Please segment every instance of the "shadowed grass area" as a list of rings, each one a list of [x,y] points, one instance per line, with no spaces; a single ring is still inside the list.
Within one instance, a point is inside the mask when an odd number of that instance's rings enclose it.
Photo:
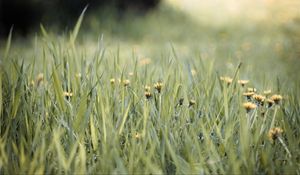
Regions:
[[[101,174],[116,173],[189,174],[193,173],[202,174],[259,174],[292,174],[299,173],[300,144],[299,139],[299,82],[297,66],[297,32],[293,34],[284,31],[295,30],[290,26],[273,26],[266,24],[249,25],[242,23],[233,24],[216,28],[212,26],[197,24],[187,17],[168,8],[163,7],[141,18],[129,15],[121,21],[113,17],[102,18],[88,17],[85,22],[82,15],[72,31],[59,34],[42,26],[40,33],[25,41],[18,39],[8,39],[7,47],[1,47],[0,102],[0,172],[8,174],[23,173],[32,174],[51,173],[97,173]],[[243,86],[240,80],[250,80]],[[249,92],[249,87],[256,88],[255,92]],[[245,92],[254,93],[247,98]],[[80,26],[85,29],[79,33]]]

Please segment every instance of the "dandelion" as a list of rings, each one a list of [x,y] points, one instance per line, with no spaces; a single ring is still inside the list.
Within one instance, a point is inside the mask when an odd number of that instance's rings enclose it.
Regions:
[[[273,101],[275,100],[269,99],[265,100],[267,101],[268,108],[272,107],[275,102]]]
[[[244,103],[243,104],[244,109],[245,108],[247,112],[249,112],[257,107],[257,105],[251,102],[246,102]]]
[[[151,87],[147,85],[146,84],[144,88],[146,92],[150,92]]]
[[[252,96],[255,101],[262,105],[264,104],[264,101],[266,97],[258,94],[256,94]]]
[[[290,152],[287,146],[284,142],[282,138],[281,139],[282,132],[283,134],[283,129],[282,129],[278,127],[274,127],[276,128],[271,128],[268,133],[268,137],[271,142],[274,143],[274,141],[278,139],[279,141],[285,149],[288,154],[289,157],[292,157]]]
[[[146,91],[145,93],[145,97],[148,99],[150,99],[152,96],[151,92]]]
[[[163,85],[163,83],[159,82],[158,82],[154,84],[154,88],[159,92],[157,93],[160,93]]]
[[[112,78],[110,80],[111,85],[114,85],[115,84],[115,80],[116,79]]]
[[[220,77],[220,81],[221,80],[229,85],[230,84],[232,83],[233,79],[229,77],[225,76],[226,77]]]
[[[123,81],[123,83],[125,87],[129,86],[130,82],[131,81],[127,79]]]
[[[189,107],[190,107],[196,104],[196,101],[192,99],[189,101]]]
[[[71,92],[63,92],[63,96],[67,98],[65,99],[70,99],[73,95],[73,93]]]
[[[279,104],[279,103],[283,98],[281,95],[275,94],[273,95],[272,95],[270,99],[274,101],[276,103],[274,104]]]
[[[238,84],[239,84],[243,87],[250,82],[248,81],[250,80],[238,80]]]
[[[41,83],[43,83],[44,78],[44,74],[43,73],[39,73],[37,76],[36,80],[37,84],[38,87]]]
[[[256,88],[250,88],[252,87],[248,88],[247,87],[247,92],[254,92],[255,93],[257,91]]]
[[[283,133],[283,129],[279,128],[280,127],[277,127],[270,129],[268,133],[269,140],[273,142],[274,141]]]
[[[255,93],[253,92],[246,92],[242,94],[244,95],[242,96],[246,96],[249,101],[251,98]]]

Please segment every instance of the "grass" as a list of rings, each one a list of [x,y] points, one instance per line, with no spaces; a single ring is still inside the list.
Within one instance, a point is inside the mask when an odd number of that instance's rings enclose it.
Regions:
[[[149,15],[142,19],[129,17],[120,24],[126,28],[111,32],[111,28],[121,27],[116,23],[107,21],[100,27],[90,18],[93,28],[86,27],[83,33],[79,33],[80,24],[88,25],[81,15],[71,34],[61,34],[51,33],[41,26],[41,32],[28,41],[12,40],[10,35],[5,47],[1,47],[0,101],[0,172],[4,174],[55,174],[59,173],[74,174],[131,174],[135,173],[152,174],[300,174],[299,109],[299,80],[296,66],[298,62],[293,57],[297,54],[293,39],[284,33],[285,26],[276,28],[263,24],[254,28],[241,24],[216,28],[198,25],[191,22],[183,22],[185,27],[180,24],[174,24],[172,31],[168,26],[175,21],[185,21],[186,17],[164,9]],[[262,105],[252,98],[248,100],[243,94],[250,87],[255,87],[258,95],[271,88],[271,94],[265,96],[269,99],[274,93],[284,96],[280,102],[269,107],[266,101]],[[88,33],[100,28],[104,30],[104,35],[95,42],[94,35]],[[255,103],[257,107],[247,111],[242,104],[248,101]],[[274,131],[271,140],[268,136],[270,128],[281,127],[284,133]],[[237,81],[241,79],[251,80],[244,88]],[[230,83],[221,80],[220,76],[231,76]],[[154,83],[162,83],[161,91],[154,87]],[[151,93],[151,97],[146,99],[145,92]],[[288,70],[293,71],[294,75],[289,74]],[[152,88],[145,89],[146,84]],[[135,34],[134,29],[140,32]]]

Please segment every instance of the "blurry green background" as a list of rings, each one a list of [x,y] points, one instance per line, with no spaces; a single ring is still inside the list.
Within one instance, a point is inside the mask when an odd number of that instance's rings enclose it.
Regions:
[[[9,30],[13,24],[13,46],[16,56],[21,52],[23,58],[33,57],[30,50],[36,46],[36,36],[40,35],[40,23],[44,25],[48,32],[55,38],[64,38],[73,27],[78,17],[85,6],[89,3],[77,42],[88,54],[97,47],[98,38],[103,34],[106,47],[111,53],[119,49],[124,58],[131,58],[133,49],[140,58],[144,57],[157,58],[169,53],[162,53],[169,49],[171,44],[175,47],[180,57],[184,58],[199,55],[203,58],[216,59],[216,66],[222,68],[223,73],[231,72],[238,62],[243,62],[245,71],[249,71],[249,79],[253,69],[262,71],[262,80],[271,77],[281,77],[288,82],[298,84],[299,77],[300,25],[300,3],[296,0],[217,0],[210,1],[188,0],[163,0],[125,1],[117,0],[113,1],[79,0],[57,0],[49,2],[34,0],[25,1],[17,0],[1,0],[1,23],[2,37],[0,44],[4,45]],[[23,10],[18,11],[7,8],[8,4]],[[22,23],[12,23],[18,18]],[[8,20],[4,26],[4,19]]]

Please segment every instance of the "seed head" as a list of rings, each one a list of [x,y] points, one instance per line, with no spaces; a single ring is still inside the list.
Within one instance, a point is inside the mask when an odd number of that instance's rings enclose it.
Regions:
[[[274,104],[279,104],[279,103],[283,98],[281,95],[275,94],[276,95],[272,95],[270,99],[274,101],[276,103]]]
[[[283,129],[279,128],[280,127],[277,127],[270,129],[268,133],[269,140],[273,142],[274,141],[283,133]]]
[[[246,102],[244,103],[243,104],[244,109],[245,108],[247,112],[249,112],[257,107],[257,105],[251,102]]]

